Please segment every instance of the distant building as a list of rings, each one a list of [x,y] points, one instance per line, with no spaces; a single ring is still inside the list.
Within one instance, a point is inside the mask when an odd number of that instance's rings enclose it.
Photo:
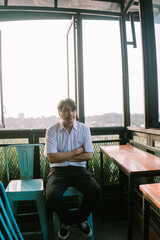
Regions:
[[[19,119],[24,119],[25,117],[24,113],[19,113],[18,116]]]

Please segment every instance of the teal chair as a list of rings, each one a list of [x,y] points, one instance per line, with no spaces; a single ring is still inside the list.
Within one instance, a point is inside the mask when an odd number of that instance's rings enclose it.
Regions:
[[[48,229],[47,224],[46,211],[44,201],[44,192],[43,179],[33,179],[34,165],[34,156],[35,148],[38,147],[44,147],[43,144],[21,144],[19,145],[10,145],[6,147],[5,154],[6,162],[7,176],[9,184],[5,190],[12,210],[15,217],[16,218],[18,214],[17,213],[17,207],[18,201],[35,201],[36,203],[37,208],[41,227],[41,232],[44,240],[48,240]],[[20,171],[20,180],[11,180],[10,182],[9,175],[9,169],[8,158],[15,154],[15,149],[17,152],[18,159]],[[23,215],[36,214],[34,213],[27,213]],[[45,165],[45,156],[44,158],[44,167]],[[44,170],[43,174],[45,172],[45,168]]]
[[[23,236],[22,235],[15,219],[13,215],[13,213],[10,206],[7,196],[5,192],[5,189],[2,182],[0,180],[0,239],[3,240],[7,240],[5,239],[11,240],[15,239],[16,240],[23,240]],[[7,212],[6,210],[7,207]]]
[[[83,199],[83,195],[80,191],[73,187],[69,187],[64,193],[63,196],[66,197],[74,196],[78,196],[78,202],[79,206],[81,204]],[[54,240],[59,240],[58,235],[58,229],[60,228],[60,224],[61,224],[58,216],[57,213],[54,212],[53,215],[53,220],[54,236]],[[90,226],[92,230],[92,234],[90,238],[88,239],[93,240],[94,240],[94,235],[93,220],[92,213],[91,213],[88,218],[88,223]],[[72,208],[69,210],[73,211],[77,209],[76,208]]]

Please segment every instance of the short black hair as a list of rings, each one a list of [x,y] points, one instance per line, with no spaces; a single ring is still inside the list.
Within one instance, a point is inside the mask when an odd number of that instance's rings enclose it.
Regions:
[[[75,102],[71,99],[69,98],[65,98],[67,99],[62,100],[59,102],[57,107],[58,111],[60,111],[61,112],[65,104],[69,104],[71,107],[73,111],[77,110],[77,106]]]

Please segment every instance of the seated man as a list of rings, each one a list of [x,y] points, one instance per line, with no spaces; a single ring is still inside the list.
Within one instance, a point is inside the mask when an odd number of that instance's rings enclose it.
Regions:
[[[87,221],[88,217],[100,199],[101,191],[100,187],[89,171],[85,168],[86,162],[92,159],[93,153],[93,149],[90,131],[86,125],[75,120],[76,118],[76,105],[74,101],[68,98],[67,99],[60,101],[58,105],[58,111],[61,121],[52,126],[47,129],[46,136],[45,154],[48,156],[51,168],[48,176],[46,188],[46,202],[47,212],[53,213],[53,211],[57,213],[61,222],[60,228],[58,232],[58,237],[65,240],[68,236],[70,231],[70,227],[75,220],[82,233],[85,237],[89,237],[92,235],[92,231]],[[78,210],[74,214],[68,208],[65,200],[63,194],[70,185],[82,192],[84,196],[82,203]]]

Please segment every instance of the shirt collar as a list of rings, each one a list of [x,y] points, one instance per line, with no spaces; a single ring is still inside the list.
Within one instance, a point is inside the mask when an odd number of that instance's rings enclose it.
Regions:
[[[64,126],[63,124],[61,119],[59,127],[59,131],[66,128]],[[74,123],[73,127],[76,131],[78,127],[77,122],[78,121],[74,121]]]

